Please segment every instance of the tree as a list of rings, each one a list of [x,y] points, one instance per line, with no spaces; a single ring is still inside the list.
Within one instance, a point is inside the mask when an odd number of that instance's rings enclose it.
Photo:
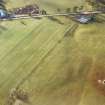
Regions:
[[[61,12],[61,9],[59,8],[57,8],[57,12]]]
[[[92,6],[94,10],[97,10],[104,7],[105,9],[105,0],[85,0],[86,2],[87,3]]]
[[[84,7],[85,6],[80,6],[79,9],[79,11],[82,11]]]
[[[44,10],[42,10],[42,15],[46,15],[48,13]]]
[[[78,7],[76,6],[73,7],[73,12],[78,12]]]
[[[5,3],[5,1],[4,0],[0,0],[0,9],[2,9],[6,10]]]
[[[66,11],[67,13],[71,12],[71,8],[67,8]]]

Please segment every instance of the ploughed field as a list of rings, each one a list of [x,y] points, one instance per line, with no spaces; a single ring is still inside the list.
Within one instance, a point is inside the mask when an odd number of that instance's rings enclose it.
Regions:
[[[15,105],[19,105],[20,102],[23,105],[105,105],[105,87],[104,83],[105,75],[105,58],[104,60],[105,54],[105,28],[104,30],[105,25],[104,18],[102,22],[98,22],[82,25],[71,20],[73,19],[62,17],[57,17],[56,21],[48,18],[38,19],[30,19],[9,21],[1,22],[0,25],[0,105],[7,105],[10,103],[6,101],[9,99],[12,100],[10,97],[11,93],[15,87],[19,90],[25,91],[27,94],[28,100],[24,100],[18,96],[12,104]],[[51,0],[53,1],[43,0],[37,1],[31,0],[17,0],[19,1],[13,0],[9,0],[7,4],[8,8],[20,7],[26,4],[37,3],[41,8],[45,8],[49,12],[54,12],[59,7],[63,9],[69,7],[76,5],[82,5],[83,1],[81,0],[63,0],[61,3],[61,0]]]

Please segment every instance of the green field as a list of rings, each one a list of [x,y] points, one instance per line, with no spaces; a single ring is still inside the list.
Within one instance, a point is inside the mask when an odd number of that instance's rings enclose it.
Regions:
[[[105,105],[105,89],[101,86],[97,86],[97,80],[102,78],[96,75],[97,72],[104,77],[105,69],[105,28],[105,22],[99,23],[98,22],[85,25],[80,24],[75,22],[68,18],[62,17],[56,17],[64,24],[60,24],[58,21],[53,21],[47,18],[39,19],[30,19],[9,21],[1,22],[0,25],[2,26],[0,29],[0,105],[8,105],[7,101],[10,90],[17,87],[24,90],[28,92],[29,98],[29,103],[25,103],[21,105],[25,105]],[[42,9],[46,9],[50,13],[54,13],[59,6],[62,10],[66,8],[75,6],[76,5],[82,5],[84,0],[54,0],[50,1],[46,0],[17,0],[19,1],[13,0],[8,0],[7,5],[8,8],[20,7],[28,4],[37,3]],[[92,80],[96,76],[95,81]],[[12,105],[20,105],[16,103]],[[26,24],[22,24],[23,21]]]

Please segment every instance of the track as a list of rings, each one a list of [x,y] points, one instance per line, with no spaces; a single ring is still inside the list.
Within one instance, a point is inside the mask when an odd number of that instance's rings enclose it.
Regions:
[[[17,15],[7,18],[0,19],[1,21],[12,20],[24,19],[35,18],[40,18],[47,17],[60,16],[67,16],[72,15],[70,16],[75,15],[82,15],[95,14],[100,14],[105,13],[105,12],[101,11],[89,11],[85,12],[77,12],[63,13],[52,14],[42,15],[43,14],[39,15],[41,14],[36,15],[36,14],[31,16],[27,15]]]

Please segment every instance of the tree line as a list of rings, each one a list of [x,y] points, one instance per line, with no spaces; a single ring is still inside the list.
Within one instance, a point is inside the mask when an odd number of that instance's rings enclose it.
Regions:
[[[67,8],[63,11],[66,13],[73,12],[78,12],[83,10],[84,6],[75,6],[72,8]],[[47,14],[47,11],[43,9],[41,12],[44,16],[45,15]],[[58,8],[57,9],[57,13],[62,13],[62,9]]]
[[[75,6],[72,8],[66,8],[65,11],[66,13],[73,12],[78,12],[83,10],[84,6]],[[58,12],[62,12],[62,10],[58,8],[57,11]]]

